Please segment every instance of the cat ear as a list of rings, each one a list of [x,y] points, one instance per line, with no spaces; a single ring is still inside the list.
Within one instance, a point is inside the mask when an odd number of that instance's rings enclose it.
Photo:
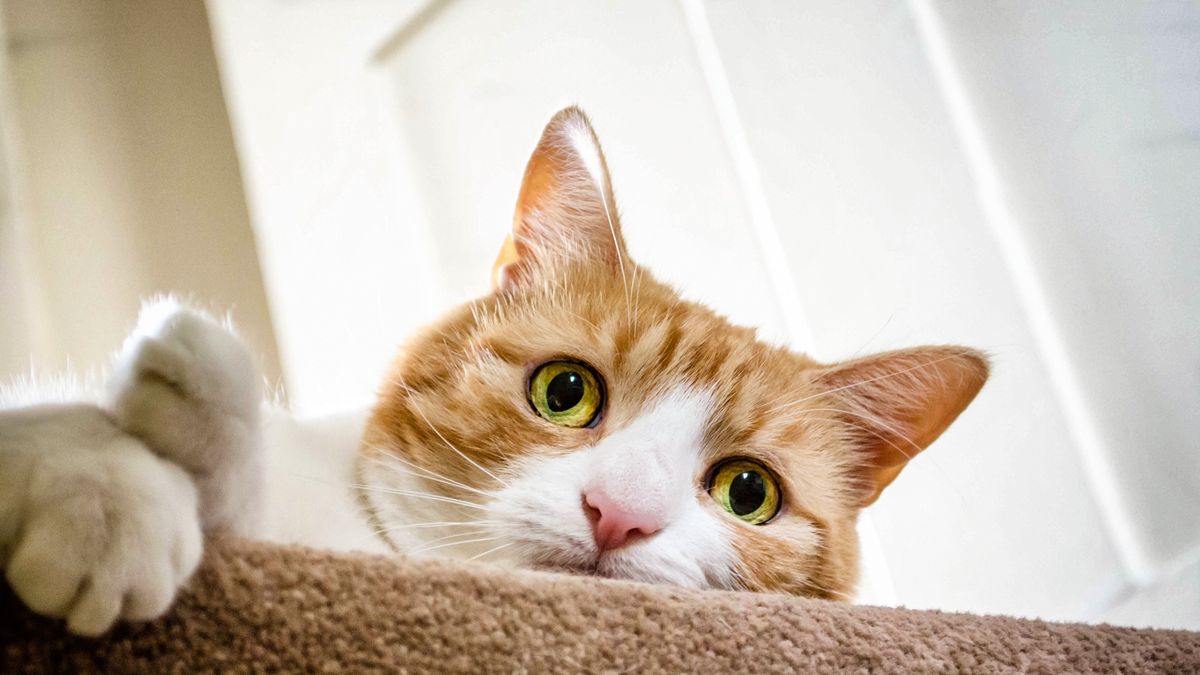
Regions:
[[[862,481],[860,506],[872,504],[910,460],[940,436],[974,398],[988,377],[988,362],[981,353],[962,347],[922,347],[879,354],[829,367],[818,376],[818,383],[826,389],[836,415],[841,417],[855,444],[855,463]]]
[[[517,203],[512,232],[507,238],[493,267],[493,287],[499,289],[519,285],[536,270],[545,271],[559,265],[582,262],[609,267],[619,273],[628,263],[606,163],[597,138],[585,114],[575,106],[559,111],[547,125],[527,165]]]

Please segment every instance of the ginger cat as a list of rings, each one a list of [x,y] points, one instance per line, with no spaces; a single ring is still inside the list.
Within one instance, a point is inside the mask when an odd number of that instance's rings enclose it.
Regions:
[[[972,400],[989,374],[984,356],[963,347],[919,347],[829,365],[757,340],[752,329],[735,326],[701,304],[686,301],[634,262],[625,246],[604,156],[585,114],[569,107],[550,120],[525,171],[512,228],[493,270],[493,293],[452,311],[409,342],[389,369],[356,451],[306,498],[275,489],[267,474],[294,449],[278,412],[263,408],[249,354],[227,327],[169,301],[149,306],[121,354],[107,395],[94,401],[17,406],[0,412],[0,565],[19,596],[37,612],[68,618],[68,628],[83,635],[103,632],[118,619],[149,619],[162,613],[198,563],[203,533],[221,531],[322,544],[334,538],[297,535],[294,521],[305,520],[307,531],[354,530],[358,548],[479,560],[508,565],[693,587],[782,592],[839,600],[850,599],[858,574],[855,519],[920,451],[932,443]]]

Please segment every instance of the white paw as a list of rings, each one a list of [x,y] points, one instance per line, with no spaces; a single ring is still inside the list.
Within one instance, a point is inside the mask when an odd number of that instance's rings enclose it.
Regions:
[[[213,412],[242,419],[256,417],[261,400],[260,378],[252,355],[228,323],[222,323],[201,311],[183,304],[169,296],[146,302],[140,312],[137,325],[127,338],[118,355],[110,387],[115,397],[130,396],[132,390],[158,384],[172,390],[156,392],[160,395],[170,395],[203,404]],[[142,396],[153,396],[152,392],[142,392]]]
[[[259,437],[260,379],[250,352],[232,330],[205,314],[167,298],[145,304],[136,327],[118,355],[110,385],[110,400],[107,406],[120,427],[144,442],[152,451],[189,471],[199,490],[202,522],[206,531],[227,530],[246,535],[254,530],[260,475]]]
[[[93,637],[106,631],[119,619],[141,621],[155,618],[166,612],[177,590],[195,570],[201,556],[202,540],[195,485],[182,469],[154,455],[134,439],[117,432],[96,439],[93,447],[43,455],[32,469],[21,527],[4,572],[15,593],[36,613],[65,618],[70,632]]]

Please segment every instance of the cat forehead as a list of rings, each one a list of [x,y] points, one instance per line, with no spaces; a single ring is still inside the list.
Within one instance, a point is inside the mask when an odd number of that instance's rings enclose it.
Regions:
[[[672,288],[655,280],[639,266],[632,271],[628,293],[618,275],[593,275],[586,269],[508,301],[474,313],[479,343],[509,360],[535,360],[540,357],[570,356],[605,370],[605,376],[615,379],[651,377],[657,375],[679,375],[705,389],[722,375],[745,375],[757,370],[762,375],[774,373],[794,382],[797,375],[816,364],[809,357],[761,342],[753,329],[737,326],[701,304],[682,299]],[[674,384],[660,381],[659,386]]]

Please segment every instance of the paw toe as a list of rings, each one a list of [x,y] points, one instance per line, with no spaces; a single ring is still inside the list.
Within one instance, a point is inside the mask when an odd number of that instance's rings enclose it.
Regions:
[[[102,582],[94,582],[85,585],[82,594],[69,613],[67,619],[68,630],[74,634],[91,637],[97,636],[107,631],[116,621],[120,613],[122,602],[122,595],[113,584]]]
[[[143,576],[137,580],[126,594],[124,606],[121,616],[125,619],[135,621],[146,621],[157,618],[166,612],[174,596],[177,584],[171,567],[164,559],[160,564],[156,565]]]
[[[47,546],[43,536],[22,542],[10,561],[6,573],[9,584],[20,599],[35,612],[52,617],[63,617],[78,593],[86,572],[82,566],[75,564],[70,555],[65,556],[55,547]]]
[[[174,574],[173,578],[176,585],[181,585],[194,573],[200,562],[203,551],[203,536],[198,521],[190,521],[185,523],[180,523],[180,529],[173,543],[171,554],[171,568]]]

